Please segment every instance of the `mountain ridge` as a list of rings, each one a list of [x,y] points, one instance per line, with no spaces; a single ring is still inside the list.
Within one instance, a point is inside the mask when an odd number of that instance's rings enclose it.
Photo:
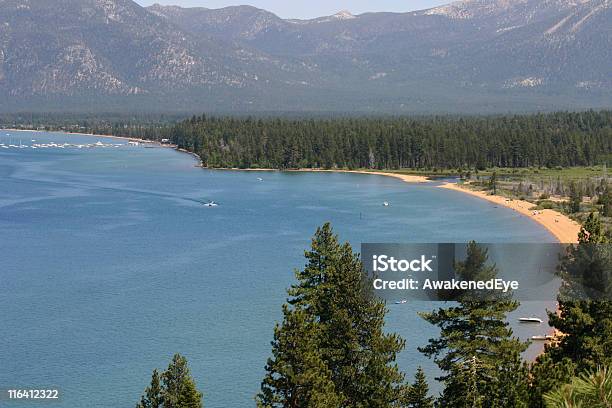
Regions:
[[[424,112],[542,110],[611,106],[612,102],[612,35],[608,27],[612,19],[610,0],[467,0],[429,9],[406,13],[367,13],[354,15],[347,11],[309,20],[283,19],[270,12],[250,6],[237,6],[215,9],[155,5],[144,8],[129,0],[57,0],[53,4],[31,0],[0,0],[0,85],[0,111],[55,109],[85,108],[91,110],[103,108],[198,111],[212,108],[229,111],[286,110],[298,111],[341,110],[375,112]]]

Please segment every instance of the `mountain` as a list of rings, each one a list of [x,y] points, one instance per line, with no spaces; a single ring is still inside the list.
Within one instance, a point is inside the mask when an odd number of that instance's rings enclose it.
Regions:
[[[154,5],[145,9],[130,0],[0,0],[0,110],[38,110],[245,111],[465,112],[490,112],[608,107],[612,105],[612,0],[467,0],[427,10],[407,13],[370,13],[354,15],[347,11],[311,20],[288,20],[249,5],[214,9]]]
[[[260,80],[276,86],[288,72],[290,77],[301,69],[286,61],[277,61],[268,56],[230,41],[224,41],[205,35],[193,35],[129,0],[58,0],[51,2],[36,0],[0,0],[0,93],[4,96],[1,108],[10,109],[12,103],[22,108],[40,104],[51,109],[63,109],[57,104],[73,109],[85,104],[94,109],[101,103],[108,109],[130,105],[135,108],[142,103],[155,109],[156,104],[166,109],[176,102],[181,103],[178,109],[188,109],[187,101],[200,97],[220,97],[224,91],[231,93],[241,89],[258,90]]]

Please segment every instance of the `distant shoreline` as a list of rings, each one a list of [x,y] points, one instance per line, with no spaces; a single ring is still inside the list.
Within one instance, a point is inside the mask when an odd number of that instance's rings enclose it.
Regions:
[[[311,172],[315,173],[320,172],[345,173],[366,174],[393,177],[399,179],[407,183],[428,183],[432,181],[429,178],[425,176],[403,174],[380,171],[358,170],[336,169],[313,169],[309,168],[289,169],[284,169],[282,170],[270,168],[249,168],[245,169],[235,168],[218,168],[202,167],[209,170],[230,171],[238,171],[255,172],[259,171],[264,172],[271,172],[275,171],[284,172]]]
[[[95,134],[91,133],[71,132],[65,131],[41,130],[25,129],[3,128],[5,129],[0,129],[0,131],[28,132],[43,133],[59,133],[67,135],[74,135],[95,137],[116,139],[132,141],[136,141],[144,143],[159,144],[159,142],[143,139],[131,137],[126,137],[111,135]]]

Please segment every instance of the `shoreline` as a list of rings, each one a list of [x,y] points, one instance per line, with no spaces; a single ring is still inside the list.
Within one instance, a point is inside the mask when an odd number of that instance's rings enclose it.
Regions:
[[[407,183],[430,183],[431,181],[428,177],[424,176],[404,174],[384,172],[384,171],[353,170],[341,169],[312,169],[308,168],[290,169],[281,170],[270,168],[257,168],[259,169],[251,168],[242,169],[236,168],[217,168],[201,167],[210,170],[228,171],[263,172],[272,172],[276,171],[281,172],[314,172],[312,173],[320,172],[343,173],[366,174],[393,177],[401,180]],[[195,153],[189,152],[182,149],[176,149],[180,151],[193,154],[199,158]]]
[[[541,225],[561,243],[577,243],[577,239],[581,226],[562,213],[550,209],[540,210],[535,213],[529,209],[535,205],[529,202],[515,199],[511,200],[501,196],[489,195],[481,191],[470,190],[453,183],[445,183],[437,187],[467,194],[513,210],[533,220]],[[282,170],[269,168],[252,169],[224,168],[210,168],[202,166],[202,160],[196,153],[171,145],[167,145],[179,152],[191,155],[198,161],[198,167],[211,170],[229,171],[266,172],[275,171],[298,172],[321,172],[366,174],[392,177],[407,183],[416,183],[420,184],[433,182],[428,177],[424,176],[394,173],[377,170],[372,171],[364,170],[329,169],[311,169],[307,168]],[[96,137],[100,137],[125,140],[163,145],[158,142],[142,139],[109,135],[101,135],[89,133],[59,131],[55,133]],[[44,132],[48,133],[51,131],[6,128],[1,130],[25,132]]]
[[[513,210],[529,218],[538,223],[548,230],[560,243],[578,243],[578,234],[581,228],[579,224],[560,212],[548,209],[534,211],[529,209],[536,205],[527,201],[512,199],[508,199],[502,196],[490,195],[482,191],[471,190],[452,183],[446,183],[438,187],[467,194],[505,207]]]
[[[548,209],[543,210],[539,210],[535,213],[529,209],[536,205],[527,201],[519,200],[515,199],[509,200],[504,197],[489,195],[484,192],[467,189],[453,183],[445,183],[437,187],[464,193],[482,199],[515,211],[520,214],[528,217],[542,226],[560,243],[578,243],[578,234],[581,228],[579,224],[560,212]],[[370,174],[397,178],[408,183],[430,183],[433,181],[424,176],[399,174],[380,171],[354,170],[330,169],[290,169],[281,171],[296,172],[330,172],[364,174]],[[237,171],[260,171],[265,172],[282,170],[268,168],[256,169],[220,168],[216,169],[208,168],[212,170]]]
[[[72,135],[85,136],[116,139],[132,141],[136,141],[144,143],[157,144],[161,144],[158,142],[149,140],[130,137],[126,137],[111,135],[107,135],[88,133],[77,132],[59,131],[36,130],[30,129],[22,129],[6,128],[2,128],[0,131],[26,132],[45,133],[59,133],[67,135]]]

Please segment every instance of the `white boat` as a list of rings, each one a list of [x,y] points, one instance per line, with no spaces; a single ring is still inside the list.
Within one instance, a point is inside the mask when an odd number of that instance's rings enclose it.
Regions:
[[[550,341],[555,339],[555,337],[551,335],[536,335],[531,337],[531,339],[535,341]]]
[[[395,304],[406,304],[407,302],[407,300],[406,299],[402,299],[404,300],[396,301]]]
[[[218,206],[218,203],[213,202],[215,201],[211,201],[204,204],[204,206],[210,207],[214,207]]]
[[[542,319],[541,319],[537,317],[521,317],[520,319],[519,317],[519,322],[524,323],[536,323],[540,324],[543,322]]]
[[[263,178],[259,177],[256,179],[259,181],[263,181]]]
[[[383,206],[387,207],[388,206],[390,205],[389,202],[385,201],[384,203],[383,201]]]

